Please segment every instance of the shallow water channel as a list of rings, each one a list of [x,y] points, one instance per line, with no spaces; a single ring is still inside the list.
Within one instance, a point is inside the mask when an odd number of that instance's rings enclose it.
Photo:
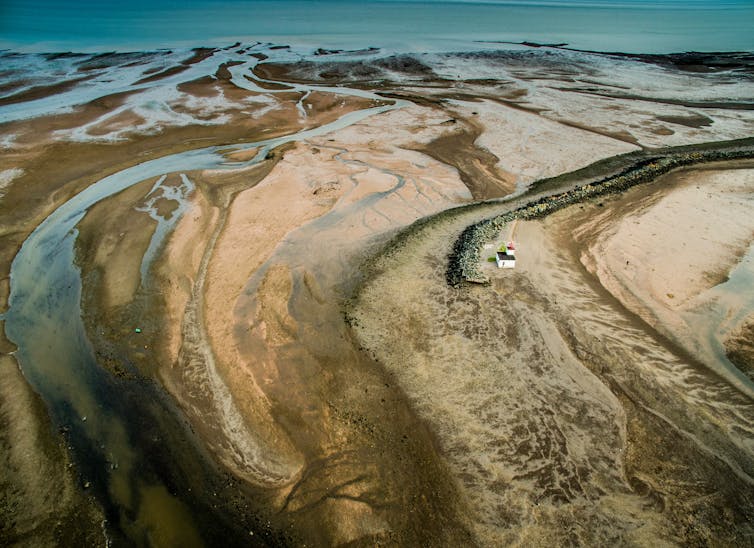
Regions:
[[[349,126],[368,117],[407,105],[403,102],[352,112],[332,123],[279,138],[232,146],[218,146],[183,152],[144,162],[102,179],[59,207],[28,237],[12,263],[9,308],[4,318],[7,337],[19,347],[15,355],[27,380],[46,403],[55,426],[65,433],[80,475],[82,487],[93,491],[106,512],[106,535],[116,544],[198,545],[208,543],[238,544],[249,541],[249,529],[256,527],[252,518],[229,515],[228,501],[212,500],[221,486],[229,484],[190,433],[177,408],[154,380],[142,378],[136,370],[128,370],[128,376],[117,377],[99,364],[87,337],[81,316],[81,276],[74,260],[77,225],[92,205],[138,182],[176,172],[244,167],[262,161],[271,149],[289,142],[307,139]],[[165,226],[144,257],[141,270],[144,276],[169,228]],[[228,162],[224,152],[260,148],[256,156],[248,162]],[[377,96],[357,91],[353,94],[383,100]],[[191,182],[183,178],[186,192],[191,191]],[[264,542],[264,533],[255,537]],[[344,88],[339,93],[352,94]]]

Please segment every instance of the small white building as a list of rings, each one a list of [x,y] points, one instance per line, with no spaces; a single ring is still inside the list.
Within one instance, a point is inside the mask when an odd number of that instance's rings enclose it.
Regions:
[[[507,252],[499,251],[496,254],[496,261],[498,268],[515,268],[515,255]]]

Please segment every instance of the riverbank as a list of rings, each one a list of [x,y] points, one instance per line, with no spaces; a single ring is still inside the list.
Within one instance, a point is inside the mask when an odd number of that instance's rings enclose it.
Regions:
[[[91,493],[86,490],[69,457],[65,437],[51,436],[52,426],[43,402],[31,389],[14,359],[8,355],[0,355],[0,516],[3,520],[0,529],[0,542],[8,546],[29,544],[38,545],[53,545],[72,542],[83,545],[94,545],[106,542],[106,535],[102,527],[103,515]]]

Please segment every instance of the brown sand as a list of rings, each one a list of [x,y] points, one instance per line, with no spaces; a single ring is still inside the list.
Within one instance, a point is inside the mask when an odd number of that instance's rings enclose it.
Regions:
[[[65,449],[59,441],[51,437],[49,431],[51,427],[44,405],[25,380],[14,358],[4,353],[0,357],[0,514],[3,518],[0,523],[0,544],[7,546],[48,546],[64,544],[96,545],[104,542],[101,526],[103,515],[89,494],[81,490]]]
[[[582,123],[585,100],[535,90],[531,97],[516,83],[501,93],[488,82],[462,82],[452,91],[423,64],[397,57],[361,74],[357,65],[300,79],[339,82],[344,76],[364,82],[397,70],[422,87],[406,87],[398,92],[419,97],[422,106],[395,111],[297,146],[254,169],[190,174],[199,187],[164,251],[154,292],[137,292],[138,264],[153,227],[146,216],[132,211],[148,181],[92,209],[83,224],[79,251],[84,279],[84,315],[92,342],[105,367],[129,360],[167,385],[209,451],[230,471],[247,482],[256,502],[274,514],[269,525],[310,544],[468,545],[472,543],[573,544],[743,542],[750,533],[751,502],[738,486],[751,485],[752,465],[747,446],[752,414],[748,401],[624,309],[580,265],[570,234],[583,223],[576,208],[520,229],[525,251],[518,271],[495,279],[492,287],[454,291],[444,285],[445,255],[458,232],[482,213],[481,208],[429,224],[382,259],[349,318],[359,340],[342,320],[341,304],[359,279],[357,265],[400,227],[469,199],[507,194],[528,168],[517,154],[553,175],[589,160],[633,148],[608,137],[631,141],[649,134],[698,138],[696,121],[669,133],[655,123],[632,123],[657,113],[638,113],[632,102],[604,102]],[[0,206],[4,221],[0,265],[6,274],[16,247],[53,207],[99,178],[139,161],[191,148],[271,137],[299,130],[298,93],[274,94],[278,107],[254,119],[243,105],[226,109],[231,123],[220,126],[161,127],[157,135],[128,135],[129,140],[113,145],[53,142],[51,132],[93,122],[121,104],[125,95],[99,99],[69,114],[2,126],[17,144],[0,161],[0,170],[19,169],[24,173],[10,182]],[[451,101],[504,94],[531,118],[512,122],[513,138]],[[314,91],[303,101],[311,127],[373,102]],[[259,95],[207,78],[181,85],[181,92],[240,103]],[[546,142],[552,132],[581,146],[512,150],[493,146],[498,138],[521,139]],[[121,330],[138,318],[160,328],[136,345]],[[291,68],[262,64],[257,71],[261,77],[291,77]],[[187,100],[172,107],[200,117],[202,107]],[[135,121],[127,114],[97,132]],[[130,246],[121,239],[119,219],[128,227]],[[745,120],[732,120],[730,133],[746,126]],[[533,111],[557,120],[539,124]],[[156,515],[157,508],[142,506],[140,512]],[[144,500],[169,500],[154,492]]]
[[[135,85],[139,85],[147,83],[154,82],[173,75],[179,74],[184,71],[189,67],[187,66],[179,65],[177,66],[170,67],[160,72],[153,74],[147,76],[135,82]]]
[[[6,105],[30,101],[47,97],[70,90],[80,83],[93,78],[90,76],[85,76],[48,85],[39,85],[17,93],[0,98],[0,105]]]
[[[189,65],[197,63],[202,61],[208,58],[216,52],[218,48],[194,48],[194,53],[191,57],[183,61],[182,64]]]
[[[210,126],[166,128],[159,134],[114,144],[62,142],[50,139],[53,131],[80,126],[121,105],[127,93],[91,102],[74,113],[3,125],[5,134],[17,136],[13,147],[3,152],[0,168],[21,174],[4,184],[0,208],[3,224],[0,234],[2,254],[0,258],[0,297],[4,307],[8,293],[7,273],[15,251],[31,230],[58,205],[98,179],[140,161],[196,147],[252,140],[289,133],[299,128],[294,104],[256,120],[245,116],[236,123],[225,126]],[[84,299],[92,342],[103,365],[117,375],[123,374],[120,364],[124,355],[148,374],[155,363],[153,356],[123,336],[122,327],[134,321],[125,316],[140,312],[130,304],[138,283],[138,266],[153,225],[146,215],[134,213],[132,208],[141,198],[149,182],[114,198],[108,204],[93,208],[84,224],[79,248],[85,282]],[[25,447],[24,434],[36,433],[31,444],[57,444],[47,433],[48,426],[29,426],[13,430],[11,425],[24,425],[17,412],[7,409],[2,431],[8,442],[2,453],[10,472],[3,507],[3,538],[14,542],[26,536],[41,541],[51,534],[70,542],[93,530],[99,532],[99,518],[85,517],[79,490],[38,498],[43,491],[35,486],[38,479],[48,483],[50,488],[73,489],[71,479],[66,476],[66,461],[59,450],[33,449],[39,460],[27,462],[34,475],[19,467],[15,449]],[[363,102],[346,100],[330,111],[317,113],[311,123],[325,123],[354,108],[361,108]],[[16,386],[7,404],[28,409],[28,402],[20,397],[25,393]],[[39,503],[59,519],[58,525],[47,526]],[[2,366],[15,367],[14,362],[5,355]],[[16,368],[15,384],[21,379]],[[80,544],[95,544],[82,538]],[[249,95],[238,92],[238,97]]]
[[[156,223],[144,213],[137,212],[135,208],[143,206],[143,199],[154,183],[153,179],[132,186],[120,193],[116,199],[104,200],[92,207],[78,226],[80,233],[77,241],[78,255],[87,267],[100,274],[101,292],[98,297],[99,306],[106,310],[124,305],[133,299],[141,281],[139,272],[140,262],[133,257],[142,257],[146,251],[155,228]]]
[[[329,525],[320,531],[324,543],[342,542],[372,535],[398,534],[405,539],[416,538],[419,520],[441,515],[450,520],[446,528],[420,534],[434,538],[457,538],[465,533],[458,523],[455,494],[434,495],[412,516],[402,516],[398,506],[383,506],[378,500],[417,496],[438,483],[426,479],[430,470],[442,476],[423,429],[416,429],[401,397],[371,373],[352,346],[339,314],[337,282],[352,271],[367,241],[430,212],[440,210],[468,194],[452,170],[417,153],[397,150],[387,145],[380,151],[374,138],[395,124],[395,112],[316,141],[313,147],[299,145],[259,184],[252,187],[248,174],[207,172],[196,178],[201,190],[193,210],[179,223],[168,248],[166,265],[168,318],[185,309],[202,271],[202,256],[196,251],[211,243],[209,227],[225,215],[206,203],[223,204],[226,185],[241,190],[229,208],[218,241],[210,251],[202,311],[217,370],[245,419],[265,448],[261,458],[274,462],[290,462],[296,480],[263,476],[266,464],[260,462],[250,480],[276,488],[285,519],[295,519],[302,526],[324,519]],[[203,386],[201,376],[189,377],[184,365],[187,331],[181,335],[176,321],[171,329],[168,362],[177,364],[167,380],[189,413],[202,413],[196,428],[223,421],[206,419],[216,412],[205,404],[180,393]],[[229,465],[243,475],[248,473],[224,455],[217,431],[205,436]],[[371,438],[376,435],[385,440],[404,439],[387,455]],[[353,381],[382,398],[365,400]],[[383,424],[384,413],[405,418]],[[407,132],[406,140],[424,139],[421,134]],[[343,444],[351,448],[347,458],[342,455]],[[407,427],[416,434],[402,439]],[[315,95],[312,100],[321,108],[322,101]],[[420,461],[426,472],[416,473]],[[426,121],[426,113],[412,113]],[[448,116],[432,114],[440,122]],[[440,123],[434,131],[448,131]]]
[[[497,167],[499,159],[487,150],[479,147],[475,144],[482,131],[479,125],[470,122],[467,127],[455,134],[443,136],[417,149],[444,163],[454,166],[459,171],[462,179],[472,193],[474,200],[480,200],[501,197],[511,193],[515,188],[515,181],[512,174],[504,172]]]
[[[227,158],[232,161],[244,162],[252,160],[256,156],[259,151],[259,148],[250,148],[252,149],[241,150],[233,152],[226,153]]]
[[[441,450],[471,503],[477,538],[482,544],[649,544],[744,541],[751,534],[749,486],[754,485],[754,458],[748,448],[754,409],[750,401],[625,310],[578,262],[582,247],[573,244],[571,233],[595,212],[574,206],[541,222],[518,224],[518,266],[512,271],[489,269],[494,276],[491,287],[468,286],[458,290],[445,286],[443,257],[452,238],[480,212],[445,217],[417,230],[374,264],[374,275],[361,292],[351,314],[359,340],[388,369],[438,437]]]
[[[750,317],[727,338],[724,342],[727,355],[731,362],[750,378],[754,381],[754,318]]]
[[[244,75],[244,78],[258,86],[263,89],[272,90],[276,91],[281,90],[292,89],[292,87],[284,84],[266,82],[253,78],[248,75]]]
[[[241,413],[253,424],[257,436],[268,430],[266,445],[302,464],[300,454],[306,455],[308,464],[297,483],[282,486],[280,503],[288,518],[300,515],[305,521],[326,519],[329,525],[320,531],[323,543],[342,542],[370,535],[384,536],[389,531],[401,531],[402,538],[411,538],[405,525],[398,527],[399,514],[390,506],[380,510],[378,499],[397,496],[398,485],[413,475],[391,455],[377,456],[378,447],[369,441],[372,435],[395,437],[409,425],[401,421],[389,428],[371,426],[367,438],[360,429],[369,416],[381,416],[388,409],[352,400],[355,395],[341,394],[340,379],[359,377],[376,391],[391,393],[381,380],[365,376],[350,344],[343,342],[344,329],[331,288],[320,286],[325,277],[291,272],[290,268],[270,261],[270,256],[287,234],[339,206],[346,208],[379,192],[390,191],[398,179],[369,171],[362,160],[340,166],[333,158],[342,152],[337,143],[326,142],[313,149],[299,145],[259,185],[239,193],[229,208],[223,231],[213,250],[207,273],[205,321],[219,371],[231,391]],[[197,247],[190,234],[197,215],[189,214],[177,229],[169,249],[180,257],[181,242],[191,242],[191,250]],[[337,277],[354,267],[351,262],[325,261],[323,256],[315,264]],[[422,434],[406,440],[404,448],[426,456]],[[382,169],[407,169],[397,158],[385,155]],[[389,399],[393,413],[405,413],[405,405],[395,393]],[[352,413],[342,409],[366,405],[364,419],[355,422]],[[321,319],[315,332],[308,325],[310,313]],[[277,480],[257,475],[255,483],[276,485]],[[217,184],[219,174],[206,173],[207,187]],[[405,495],[415,497],[424,487],[415,484]],[[257,290],[244,289],[249,279],[260,281]],[[458,523],[438,535],[458,535]],[[385,214],[401,220],[406,214],[385,209]],[[374,233],[360,227],[348,237]],[[344,442],[354,453],[348,457],[341,455]],[[412,186],[400,186],[405,197],[411,197]],[[406,207],[407,201],[402,197],[390,207]],[[413,517],[440,511],[424,508]],[[442,514],[451,517],[456,510],[450,505]],[[289,436],[294,445],[280,445]],[[254,275],[267,260],[269,267]],[[326,237],[334,245],[335,232]],[[317,462],[333,462],[321,469]],[[377,495],[376,490],[387,490],[390,494]],[[342,494],[336,497],[325,494],[330,491]],[[357,221],[356,210],[348,215]],[[426,463],[429,471],[438,465]],[[185,264],[175,266],[185,272]]]
[[[140,136],[136,139],[115,143],[87,143],[51,141],[51,134],[55,131],[75,127],[92,122],[111,109],[121,105],[126,93],[92,102],[76,113],[5,124],[2,129],[9,134],[17,134],[19,146],[4,152],[0,161],[0,169],[23,169],[24,173],[3,190],[5,194],[0,203],[0,215],[6,228],[0,231],[0,279],[6,279],[12,258],[25,238],[55,207],[97,180],[132,165],[134,160],[143,161],[197,147],[251,141],[287,134],[299,129],[298,115],[293,102],[284,107],[267,113],[259,120],[245,115],[227,125],[168,127],[156,134]],[[364,107],[365,101],[346,99],[314,118],[309,123],[326,123],[353,109]],[[0,294],[1,303],[5,304],[6,294]],[[242,90],[238,93],[247,96],[248,92]]]

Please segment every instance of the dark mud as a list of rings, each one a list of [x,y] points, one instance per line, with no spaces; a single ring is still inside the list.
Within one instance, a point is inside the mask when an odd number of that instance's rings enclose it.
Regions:
[[[515,189],[515,178],[512,174],[506,173],[497,167],[499,160],[496,156],[486,149],[475,144],[483,130],[479,125],[469,120],[464,120],[460,123],[455,119],[451,119],[448,124],[461,126],[456,132],[442,136],[425,145],[413,148],[441,162],[455,167],[458,171],[462,180],[472,194],[473,199],[477,201],[498,198],[508,195]]]
[[[397,74],[400,78],[419,81],[430,81],[434,82],[440,80],[431,68],[413,56],[407,55],[397,55],[378,59],[359,61],[305,61],[292,64],[270,63],[260,63],[254,69],[254,74],[263,79],[296,83],[330,83],[355,84],[368,82],[387,81],[395,80]]]
[[[66,439],[52,433],[53,427],[41,398],[35,394],[21,373],[16,362],[10,355],[0,355],[0,544],[5,546],[102,545],[106,541],[102,524],[105,515],[89,491],[82,489],[84,482],[71,462],[65,444]]]

